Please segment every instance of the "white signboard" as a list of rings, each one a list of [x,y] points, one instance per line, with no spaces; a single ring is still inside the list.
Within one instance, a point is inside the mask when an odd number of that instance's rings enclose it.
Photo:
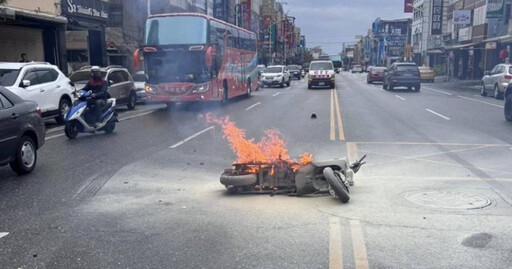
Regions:
[[[467,28],[463,28],[459,29],[459,35],[458,40],[461,41],[470,41],[472,38],[472,27],[465,27]]]
[[[454,10],[453,13],[453,24],[471,24],[471,10]]]

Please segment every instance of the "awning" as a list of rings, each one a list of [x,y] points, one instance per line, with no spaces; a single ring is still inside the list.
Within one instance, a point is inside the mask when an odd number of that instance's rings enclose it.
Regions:
[[[2,13],[3,14],[12,14],[16,17],[20,16],[49,22],[61,24],[65,24],[68,22],[67,18],[59,15],[54,15],[41,12],[37,12],[23,9],[13,8],[14,7],[1,6],[0,9],[0,17]]]
[[[431,49],[433,50],[429,50],[428,49],[427,54],[443,54],[444,52],[442,50],[438,49]]]
[[[477,45],[481,43],[469,43],[467,44],[457,45],[449,47],[445,47],[445,50],[452,50],[457,49],[464,48]]]
[[[512,35],[506,35],[504,36],[503,36],[491,38],[484,40],[484,42],[492,42],[494,41],[508,43],[508,42],[512,42]]]

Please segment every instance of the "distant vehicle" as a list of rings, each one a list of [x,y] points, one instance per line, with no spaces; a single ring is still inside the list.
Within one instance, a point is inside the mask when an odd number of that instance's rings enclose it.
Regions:
[[[512,65],[508,64],[497,64],[490,72],[486,70],[482,79],[481,88],[481,96],[487,96],[488,92],[492,91],[494,99],[503,99],[505,91],[512,79],[512,74],[511,69]]]
[[[422,81],[432,82],[432,83],[434,82],[435,74],[434,70],[431,67],[427,66],[421,66],[420,68],[419,66],[420,76]]]
[[[41,117],[41,110],[35,102],[24,100],[0,85],[0,166],[9,164],[13,171],[19,175],[27,174],[33,171],[37,162],[37,151],[45,142],[45,124]]]
[[[291,77],[287,67],[286,66],[278,65],[273,65],[275,66],[270,66],[265,69],[262,73],[261,77],[260,82],[263,87],[268,85],[268,87],[277,85],[283,88],[285,85],[290,86],[291,82]]]
[[[415,63],[395,62],[388,68],[384,76],[383,87],[384,90],[392,90],[397,87],[406,87],[410,90],[413,89],[418,92],[420,91],[421,83],[421,79],[419,69]]]
[[[334,68],[336,73],[340,73],[340,72],[342,68],[342,62],[340,61],[332,61],[333,63]]]
[[[71,84],[69,79],[61,72],[57,66],[42,62],[28,62],[26,63],[0,63],[0,86],[3,86],[24,100],[28,100],[35,101],[41,109],[43,117],[55,117],[58,123],[64,123],[65,116],[73,101],[73,94],[74,88]]]
[[[355,72],[362,73],[363,73],[363,67],[360,65],[354,65],[352,68],[352,73],[357,73]]]
[[[331,88],[335,88],[335,74],[334,67],[332,61],[312,61],[310,65],[308,77],[308,89],[312,89],[315,86],[327,86]]]
[[[367,75],[367,83],[370,84],[371,84],[376,81],[383,81],[386,68],[384,67],[371,67]]]
[[[145,86],[147,78],[147,77],[144,72],[145,71],[139,71],[132,75],[132,76],[135,86],[137,97],[137,103],[146,103],[147,99],[147,95],[145,90]]]
[[[255,33],[209,16],[197,13],[171,13],[152,15],[146,20],[145,37],[142,47],[135,52],[134,62],[137,66],[143,58],[145,70],[148,77],[146,89],[148,94],[148,101],[157,101],[167,103],[169,107],[178,102],[197,102],[218,101],[225,104],[230,99],[240,96],[251,96],[252,91],[258,88],[257,55],[257,39]]]
[[[291,77],[293,78],[297,78],[299,81],[302,77],[300,68],[301,69],[299,65],[288,65],[287,67],[289,71]]]
[[[101,68],[102,77],[108,82],[108,91],[112,98],[116,98],[116,105],[126,105],[131,110],[135,108],[137,101],[137,96],[136,87],[133,79],[126,68],[114,65],[103,68]],[[79,70],[72,73],[70,76],[71,81],[75,84],[76,89],[79,90],[84,87],[91,78],[90,71],[90,67],[84,67]]]

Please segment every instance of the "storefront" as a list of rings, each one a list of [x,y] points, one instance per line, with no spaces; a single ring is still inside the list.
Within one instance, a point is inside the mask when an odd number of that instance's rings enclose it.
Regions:
[[[108,2],[97,0],[67,0],[62,2],[62,14],[66,16],[68,20],[66,36],[67,54],[67,59],[69,62],[69,68],[68,73],[83,65],[96,65],[103,66],[107,65],[105,33],[105,29],[109,16],[109,7]]]
[[[0,36],[4,37],[0,43],[0,62],[16,62],[20,61],[22,52],[27,55],[29,61],[45,61],[58,66],[62,69],[65,65],[65,55],[64,32],[67,19],[62,16],[27,10],[13,7],[0,6],[0,16],[2,19],[0,23]]]

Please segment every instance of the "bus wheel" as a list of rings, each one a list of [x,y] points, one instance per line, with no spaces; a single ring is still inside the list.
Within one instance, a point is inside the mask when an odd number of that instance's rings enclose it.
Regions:
[[[246,97],[249,97],[247,98],[251,97],[252,93],[252,87],[250,79],[248,82]]]

